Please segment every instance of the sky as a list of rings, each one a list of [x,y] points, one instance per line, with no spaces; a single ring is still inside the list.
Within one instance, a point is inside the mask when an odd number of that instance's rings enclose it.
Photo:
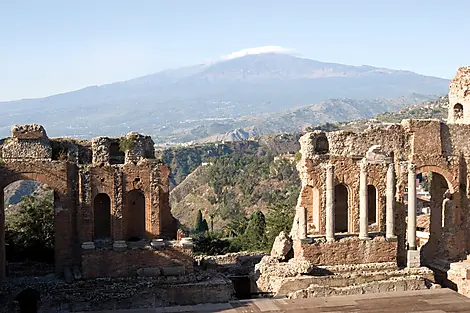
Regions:
[[[470,64],[470,0],[396,0],[392,1],[338,0],[319,1],[315,0],[234,0],[137,0],[133,1],[113,0],[0,0],[0,101],[49,96],[90,86],[125,80],[157,72],[161,70],[227,59],[249,53],[275,50],[321,61],[357,65],[366,65],[414,71],[425,75],[452,78],[458,67]]]

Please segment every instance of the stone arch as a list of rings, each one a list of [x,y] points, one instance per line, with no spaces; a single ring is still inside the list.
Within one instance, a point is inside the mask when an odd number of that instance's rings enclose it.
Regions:
[[[70,265],[74,262],[73,257],[74,247],[72,243],[73,240],[74,228],[72,224],[73,218],[72,214],[75,210],[68,192],[68,174],[70,169],[65,162],[47,163],[31,161],[32,162],[13,162],[0,168],[0,271],[0,279],[5,278],[6,274],[5,235],[4,229],[5,225],[4,204],[4,188],[14,182],[21,180],[33,180],[38,181],[47,185],[54,191],[54,209],[55,213],[54,224],[54,231],[55,235],[54,246],[54,253],[56,274],[61,275],[65,266]]]
[[[451,219],[453,222],[453,217],[448,218],[448,215],[453,216],[457,208],[455,200],[451,196],[457,188],[452,183],[452,176],[448,171],[440,167],[439,166],[422,166],[416,169],[416,175],[427,173],[431,173],[430,196],[429,204],[430,210],[428,217],[424,218],[418,214],[417,219],[422,222],[417,224],[417,228],[426,228],[422,233],[427,233],[428,238],[421,248],[421,259],[424,264],[433,259],[439,256],[444,257],[448,256],[449,252],[447,248],[446,240],[444,235],[446,230],[444,226],[444,219],[447,223]],[[423,220],[426,221],[427,228],[422,225]],[[421,200],[418,197],[418,202]]]
[[[109,196],[105,193],[100,193],[95,196],[93,203],[93,221],[94,229],[93,236],[94,240],[98,240],[109,239],[111,238],[111,200]]]
[[[377,223],[378,219],[378,212],[377,207],[378,209],[378,197],[377,188],[373,185],[369,184],[367,187],[368,197],[368,225],[371,225]]]
[[[334,201],[335,209],[335,233],[343,233],[348,232],[349,208],[349,194],[348,187],[343,183],[335,185],[335,197]]]
[[[127,217],[125,217],[127,221],[127,239],[133,240],[146,239],[146,201],[145,196],[142,190],[138,189],[133,189],[128,192],[126,197],[127,209]]]
[[[453,107],[453,112],[454,120],[457,121],[463,119],[464,115],[464,108],[462,104],[458,103],[456,103]]]
[[[459,185],[458,184],[453,178],[451,173],[447,170],[435,165],[423,165],[416,168],[416,173],[417,175],[421,173],[430,172],[436,173],[442,175],[440,176],[444,177],[447,182],[449,189],[451,193],[455,193],[458,189]]]

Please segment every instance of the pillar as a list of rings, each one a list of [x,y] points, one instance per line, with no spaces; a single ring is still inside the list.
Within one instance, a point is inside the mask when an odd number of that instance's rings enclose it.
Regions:
[[[360,224],[359,239],[369,239],[368,232],[368,203],[367,180],[367,162],[364,158],[360,164],[360,213]]]
[[[386,181],[386,238],[391,239],[396,237],[394,233],[394,228],[395,214],[394,209],[395,199],[394,201],[395,190],[394,163],[390,163],[388,166]]]
[[[334,198],[335,197],[334,190],[334,164],[328,164],[326,168],[326,237],[327,241],[334,241],[335,226],[335,222],[334,217],[335,217]]]
[[[299,234],[298,232],[299,239],[305,239],[307,236],[307,219],[306,208],[302,206],[300,207],[298,207],[299,219]]]
[[[408,219],[407,238],[409,250],[416,250],[416,213],[417,209],[416,188],[416,166],[410,163],[408,166]]]

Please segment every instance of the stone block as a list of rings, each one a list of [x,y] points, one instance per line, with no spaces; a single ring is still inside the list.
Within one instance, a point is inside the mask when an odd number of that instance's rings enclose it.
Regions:
[[[407,267],[410,268],[417,268],[421,266],[420,257],[420,251],[418,250],[408,250],[407,253]]]
[[[94,242],[83,242],[81,246],[82,249],[87,250],[93,250],[95,249],[95,245]]]
[[[113,250],[118,252],[122,252],[127,250],[127,245],[126,241],[115,241],[113,244]]]
[[[281,260],[284,260],[287,255],[292,248],[292,241],[287,234],[283,231],[281,231],[277,237],[276,237],[272,248],[270,253],[272,257],[275,257]]]
[[[165,247],[165,241],[164,243],[163,239],[153,239],[151,242],[151,247],[157,250],[162,249]]]
[[[46,132],[42,125],[36,124],[26,124],[24,125],[14,125],[12,128],[12,138],[31,140],[37,139],[46,138],[47,136]]]
[[[168,267],[164,267],[161,269],[163,276],[180,276],[185,274],[185,267],[183,266],[172,266]]]
[[[141,277],[157,277],[162,275],[160,268],[150,267],[148,268],[139,268],[137,271],[137,275]]]
[[[181,239],[180,244],[183,249],[192,250],[194,246],[192,238],[189,237],[185,237]]]

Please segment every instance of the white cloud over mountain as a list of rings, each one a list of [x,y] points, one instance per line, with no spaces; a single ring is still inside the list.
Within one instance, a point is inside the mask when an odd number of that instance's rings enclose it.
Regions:
[[[221,57],[220,59],[223,60],[228,60],[237,58],[242,57],[247,55],[251,55],[269,53],[286,53],[286,54],[295,52],[295,49],[282,47],[280,46],[260,46],[262,47],[249,48],[240,50]]]

